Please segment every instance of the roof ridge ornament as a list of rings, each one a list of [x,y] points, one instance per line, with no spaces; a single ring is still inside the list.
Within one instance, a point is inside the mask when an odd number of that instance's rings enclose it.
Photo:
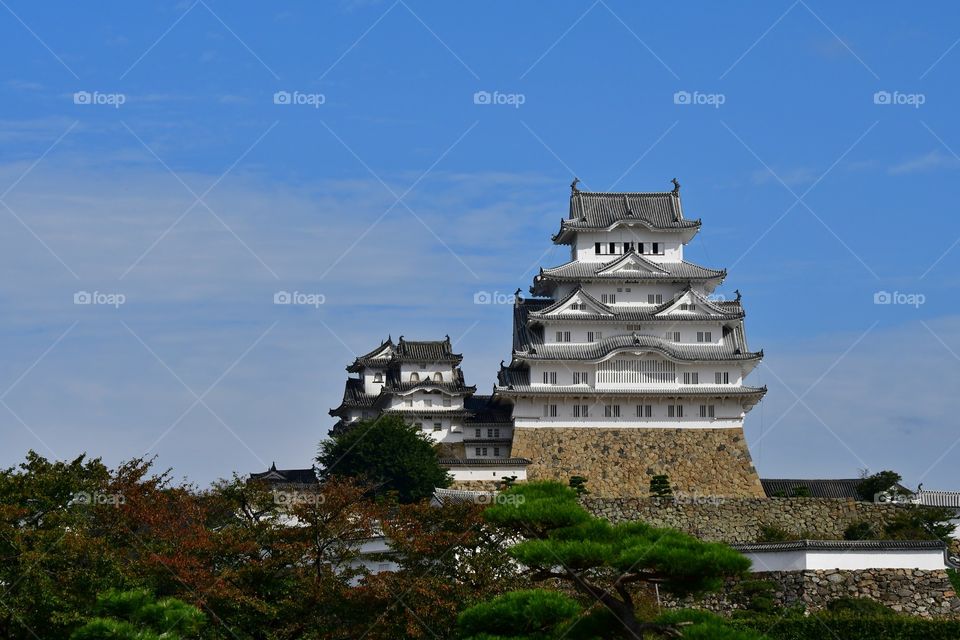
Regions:
[[[635,330],[632,334],[633,342],[636,346],[640,344],[640,336],[638,335],[636,331]]]
[[[741,301],[742,295],[739,289],[735,289],[735,293],[736,297],[735,301],[738,303]]]
[[[629,200],[627,194],[623,194],[623,200],[625,208],[626,215],[633,218],[634,214],[630,207]]]
[[[681,186],[676,177],[674,177],[671,181],[674,186],[672,193],[673,195],[678,196],[680,191]]]
[[[570,185],[571,191],[571,196],[578,193],[579,191],[578,186],[577,186],[580,181],[580,180],[576,175]]]

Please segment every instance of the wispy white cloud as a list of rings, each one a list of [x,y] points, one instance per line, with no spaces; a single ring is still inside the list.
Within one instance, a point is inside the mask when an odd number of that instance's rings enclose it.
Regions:
[[[891,175],[899,175],[960,168],[960,159],[946,153],[938,149],[936,149],[927,153],[909,158],[889,167],[887,172]]]

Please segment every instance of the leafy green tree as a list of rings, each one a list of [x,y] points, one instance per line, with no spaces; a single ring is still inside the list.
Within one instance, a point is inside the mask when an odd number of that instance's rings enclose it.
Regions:
[[[453,479],[439,464],[432,442],[422,431],[395,416],[383,416],[372,422],[362,422],[322,443],[317,460],[323,468],[321,474],[324,478],[339,477],[361,478],[369,483],[377,494],[394,493],[401,503],[412,503],[432,496],[436,487],[449,487]]]
[[[751,566],[748,559],[723,544],[704,542],[675,530],[655,528],[640,522],[616,524],[592,516],[578,504],[575,490],[554,482],[535,482],[515,487],[501,494],[496,504],[484,511],[486,520],[509,531],[518,542],[508,550],[533,582],[558,582],[576,596],[539,589],[508,593],[468,609],[459,617],[462,635],[475,640],[497,638],[608,638],[679,637],[682,629],[685,637],[754,638],[725,628],[723,636],[704,635],[693,629],[719,625],[715,619],[690,623],[639,619],[636,604],[637,590],[644,585],[657,584],[663,590],[680,596],[720,589],[726,576],[741,575]]]
[[[585,488],[588,481],[585,477],[577,475],[569,478],[569,486],[575,491],[578,496],[582,496],[591,493]]]
[[[197,608],[174,598],[168,598],[158,601],[146,588],[126,591],[112,590],[100,595],[93,609],[94,616],[71,634],[70,640],[185,640],[189,638],[197,638],[206,621],[204,614]]]
[[[649,486],[650,497],[659,498],[673,498],[673,492],[668,475],[654,475],[651,479]]]
[[[893,489],[895,494],[899,493],[896,489],[902,479],[902,475],[890,470],[886,470],[870,475],[865,475],[857,486],[856,490],[859,496],[860,500],[874,502],[880,494],[888,493]]]

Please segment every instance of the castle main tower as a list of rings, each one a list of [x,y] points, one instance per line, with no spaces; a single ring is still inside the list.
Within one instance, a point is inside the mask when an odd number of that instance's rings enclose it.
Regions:
[[[588,488],[597,496],[646,496],[652,475],[667,474],[675,492],[692,496],[759,497],[765,496],[744,439],[743,424],[746,413],[761,400],[767,389],[748,386],[743,382],[764,355],[747,347],[740,294],[733,300],[721,300],[711,295],[727,272],[705,268],[684,260],[684,249],[700,229],[701,221],[684,218],[677,180],[672,191],[644,193],[584,192],[573,181],[568,214],[551,240],[570,247],[570,262],[540,271],[530,289],[533,299],[518,299],[515,304],[512,359],[499,373],[494,396],[512,403],[514,427],[511,457],[529,459],[528,478],[565,480],[575,475],[588,477]]]

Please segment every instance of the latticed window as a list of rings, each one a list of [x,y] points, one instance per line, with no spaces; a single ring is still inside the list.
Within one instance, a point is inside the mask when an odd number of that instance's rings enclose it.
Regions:
[[[637,417],[652,417],[652,405],[637,405],[636,409],[636,413]]]
[[[599,364],[597,375],[597,383],[626,384],[653,384],[672,383],[676,382],[676,364],[670,361],[653,359],[612,359]]]

